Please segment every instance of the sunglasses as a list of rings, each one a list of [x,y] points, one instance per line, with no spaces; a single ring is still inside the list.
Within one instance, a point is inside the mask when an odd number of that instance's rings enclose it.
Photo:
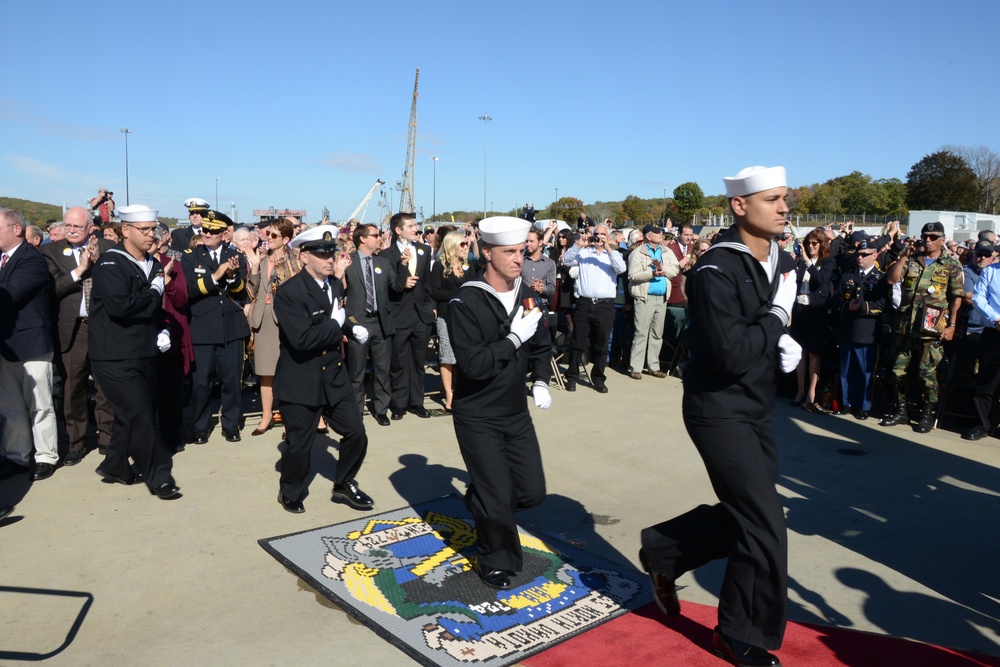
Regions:
[[[934,241],[940,240],[944,236],[935,234],[924,234],[920,237],[925,240]]]
[[[979,258],[991,258],[993,255],[993,253],[987,252],[976,252],[976,257]]]
[[[821,245],[820,242],[816,241],[809,241],[805,243],[807,244],[806,245],[814,246],[813,245],[817,246]]]
[[[277,233],[270,233],[269,232],[268,237],[273,239],[277,239],[281,238],[281,234]]]
[[[208,235],[219,235],[223,234],[226,230],[212,230],[203,228],[201,233]]]
[[[859,252],[858,255],[864,257],[868,257],[873,256],[877,254],[877,253],[873,251],[871,252]]]

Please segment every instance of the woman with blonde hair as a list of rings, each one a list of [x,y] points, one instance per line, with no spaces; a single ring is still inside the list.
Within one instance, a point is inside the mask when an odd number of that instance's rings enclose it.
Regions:
[[[251,267],[247,281],[248,292],[253,302],[250,318],[254,347],[254,368],[260,380],[259,384],[262,412],[261,421],[251,435],[262,435],[274,425],[273,408],[274,404],[273,383],[279,349],[278,324],[273,308],[274,296],[279,286],[302,269],[299,260],[289,252],[287,245],[294,235],[293,224],[287,217],[272,222],[268,230],[268,250],[259,254],[247,244],[245,252],[256,256],[250,260]]]
[[[445,235],[441,243],[441,253],[431,270],[429,280],[430,296],[436,303],[436,326],[439,342],[439,367],[444,395],[444,408],[450,411],[452,399],[455,356],[449,341],[447,327],[445,323],[448,304],[460,287],[469,277],[468,253],[469,249],[469,238],[461,231],[451,231]]]

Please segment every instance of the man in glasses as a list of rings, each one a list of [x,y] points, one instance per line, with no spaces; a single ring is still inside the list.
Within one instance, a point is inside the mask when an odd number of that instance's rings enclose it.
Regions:
[[[962,433],[962,438],[971,441],[980,440],[988,434],[993,424],[991,416],[996,391],[1000,383],[1000,335],[994,323],[1000,316],[993,304],[997,304],[1000,294],[995,285],[988,282],[984,283],[982,291],[977,289],[980,280],[984,275],[995,276],[995,269],[987,275],[986,269],[995,263],[995,246],[989,240],[980,240],[975,244],[972,257],[964,271],[966,297],[963,312],[969,305],[965,339],[969,346],[975,347],[966,354],[974,353],[979,360],[973,403],[977,420],[974,426]],[[974,296],[981,291],[980,302],[977,307]]]
[[[191,408],[193,413],[195,445],[208,442],[211,414],[209,405],[213,378],[218,377],[221,385],[221,427],[225,439],[230,442],[240,442],[240,425],[242,418],[241,394],[244,339],[250,335],[249,325],[239,302],[246,299],[246,263],[241,254],[223,240],[231,220],[224,214],[211,210],[206,212],[202,225],[203,244],[183,253],[181,263],[188,286],[191,337],[194,349],[195,365],[192,374]]]
[[[890,358],[895,360],[893,367],[897,393],[894,411],[879,422],[881,426],[893,426],[908,421],[907,392],[909,381],[920,380],[922,393],[922,410],[920,419],[914,430],[919,433],[929,432],[934,425],[938,398],[937,368],[943,357],[942,343],[953,339],[958,318],[958,312],[965,295],[962,265],[954,257],[945,252],[945,229],[940,221],[924,224],[919,239],[914,239],[904,248],[898,260],[889,267],[887,280],[890,285],[901,284],[901,300]],[[916,365],[915,374],[910,375],[911,363]]]
[[[62,408],[69,440],[69,448],[63,462],[67,467],[79,463],[84,453],[84,441],[89,423],[88,385],[91,369],[88,340],[90,299],[92,292],[92,268],[101,254],[115,246],[113,242],[90,235],[93,225],[90,215],[83,207],[74,207],[67,210],[64,218],[66,239],[43,245],[42,252],[54,281],[54,295],[57,302],[57,339],[63,385],[63,403]],[[100,384],[95,382],[97,403],[95,411],[99,447],[106,448],[111,436],[113,413]]]
[[[880,319],[885,308],[888,291],[883,272],[876,267],[877,249],[866,240],[859,243],[856,253],[857,268],[846,273],[842,278],[840,288],[840,374],[843,405],[842,413],[851,412],[856,419],[863,420],[868,419],[872,404],[875,366],[877,359],[876,336]]]
[[[169,333],[165,331],[162,298],[167,281],[162,266],[149,252],[155,243],[157,211],[142,205],[132,205],[120,208],[124,241],[100,256],[93,270],[93,290],[90,303],[90,320],[89,353],[95,377],[103,387],[114,410],[114,423],[106,457],[95,471],[108,483],[132,484],[137,478],[129,463],[129,458],[133,459],[150,491],[162,499],[173,499],[180,493],[171,474],[172,462],[157,427],[156,380],[157,355],[170,349]]]

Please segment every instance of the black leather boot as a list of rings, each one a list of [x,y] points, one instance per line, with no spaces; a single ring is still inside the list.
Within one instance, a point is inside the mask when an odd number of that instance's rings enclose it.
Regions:
[[[935,403],[925,403],[922,412],[921,417],[918,423],[914,428],[914,431],[918,433],[927,433],[931,431],[936,420],[937,404]]]
[[[897,425],[908,421],[907,407],[905,399],[897,399],[897,400],[894,412],[884,417],[879,423],[879,425],[888,427]]]

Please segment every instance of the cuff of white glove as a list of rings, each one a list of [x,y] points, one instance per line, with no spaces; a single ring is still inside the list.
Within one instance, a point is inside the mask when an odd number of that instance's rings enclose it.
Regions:
[[[519,337],[511,331],[506,338],[510,340],[514,345],[516,350],[523,344]]]

